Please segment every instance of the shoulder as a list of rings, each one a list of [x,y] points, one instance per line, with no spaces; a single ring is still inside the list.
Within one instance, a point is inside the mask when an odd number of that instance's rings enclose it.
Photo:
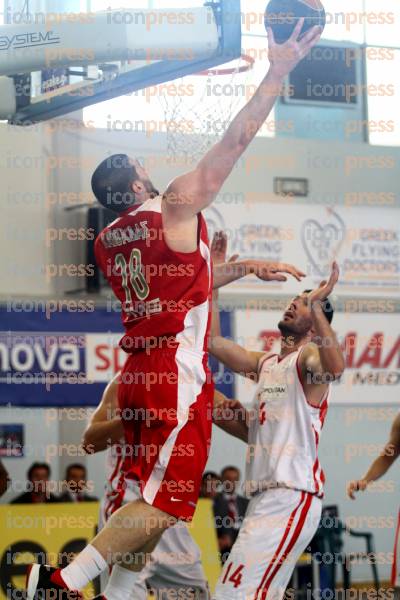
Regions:
[[[319,356],[319,350],[317,345],[313,342],[309,342],[300,348],[297,354],[297,363],[300,367],[304,367],[306,369],[311,369],[318,366],[320,361]]]
[[[31,499],[30,498],[30,493],[28,492],[26,492],[22,494],[13,499],[10,503],[11,504],[15,504],[30,503]]]
[[[84,497],[83,497],[85,502],[97,502],[98,500],[98,498],[96,497],[85,494],[84,493]]]
[[[395,436],[396,440],[395,440],[398,444],[400,447],[400,412],[395,418],[392,425],[392,435]]]
[[[262,370],[271,359],[277,356],[276,354],[272,354],[264,352],[261,352],[257,353],[258,356],[257,373],[260,374]]]

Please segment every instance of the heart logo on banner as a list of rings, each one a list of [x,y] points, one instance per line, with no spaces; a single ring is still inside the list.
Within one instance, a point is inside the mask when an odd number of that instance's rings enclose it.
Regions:
[[[330,222],[323,224],[314,219],[309,219],[304,222],[301,231],[301,238],[303,247],[311,264],[314,269],[314,273],[322,277],[326,276],[329,272],[330,266],[333,261],[337,256],[346,237],[346,225],[340,216],[331,209],[327,209],[328,214],[331,218]]]

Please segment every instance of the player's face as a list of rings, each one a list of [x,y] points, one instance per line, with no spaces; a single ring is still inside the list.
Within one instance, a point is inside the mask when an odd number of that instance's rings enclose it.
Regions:
[[[292,300],[284,313],[283,317],[279,323],[278,326],[282,334],[306,335],[312,326],[311,312],[308,301],[308,293],[303,293]]]
[[[240,479],[239,474],[236,470],[231,469],[224,471],[224,478],[223,483],[224,491],[228,493],[234,493],[236,489]]]
[[[33,484],[33,491],[40,493],[45,493],[46,491],[48,480],[49,478],[47,469],[41,468],[37,468],[32,471],[31,477],[31,481]]]
[[[86,484],[85,479],[85,472],[83,469],[71,468],[68,474],[68,484],[70,488],[74,491],[82,491],[85,487]]]
[[[159,191],[155,187],[151,181],[149,176],[145,168],[141,165],[139,161],[131,158],[130,161],[131,164],[135,169],[140,181],[144,186],[147,193],[151,194],[151,197],[155,197],[159,195]]]
[[[218,478],[208,476],[207,478],[203,479],[202,484],[202,497],[211,498],[215,498],[218,492],[218,488],[220,484],[220,482]]]

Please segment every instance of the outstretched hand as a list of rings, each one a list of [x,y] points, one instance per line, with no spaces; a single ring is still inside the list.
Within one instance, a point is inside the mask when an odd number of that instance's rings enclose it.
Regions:
[[[321,28],[316,26],[311,29],[299,39],[304,23],[305,19],[301,18],[298,22],[289,40],[283,44],[277,44],[274,38],[273,30],[267,27],[269,51],[269,60],[271,65],[271,69],[274,74],[281,78],[289,74],[320,40],[322,32]]]
[[[292,265],[284,263],[272,262],[257,260],[251,262],[250,273],[254,274],[260,279],[264,281],[276,281],[283,282],[288,281],[285,273],[294,277],[297,281],[301,281],[305,277],[305,273],[304,273]]]
[[[347,488],[347,494],[350,499],[354,500],[356,499],[355,494],[355,492],[361,491],[365,491],[367,489],[368,483],[365,479],[360,479],[362,480],[355,480],[348,483]]]

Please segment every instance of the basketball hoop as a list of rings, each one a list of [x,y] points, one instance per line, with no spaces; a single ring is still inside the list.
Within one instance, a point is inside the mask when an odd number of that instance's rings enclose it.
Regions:
[[[189,82],[195,89],[194,97],[179,95],[172,96],[165,93],[158,96],[159,100],[164,112],[166,127],[168,159],[172,161],[178,158],[188,164],[196,163],[223,135],[228,127],[234,114],[238,109],[240,105],[245,103],[247,95],[247,86],[255,61],[252,57],[244,54],[238,59],[216,68],[208,69],[180,79],[176,83],[180,90]]]
[[[196,73],[197,76],[220,76],[235,75],[249,71],[253,68],[255,61],[253,58],[245,54],[241,54],[240,60],[243,61],[243,64],[238,66],[229,68],[229,67],[224,68],[218,67]]]

